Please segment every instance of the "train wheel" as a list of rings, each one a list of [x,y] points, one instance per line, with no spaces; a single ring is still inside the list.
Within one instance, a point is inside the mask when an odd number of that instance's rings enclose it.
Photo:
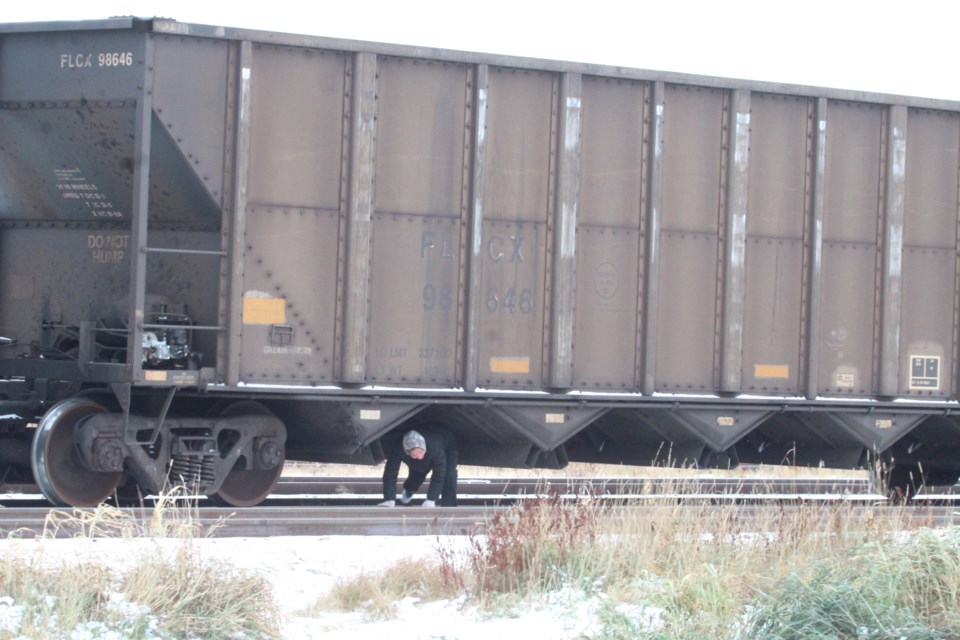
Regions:
[[[247,507],[259,504],[271,494],[281,476],[285,455],[284,449],[278,448],[260,453],[270,457],[269,463],[276,466],[266,469],[244,469],[241,462],[230,472],[218,491],[208,496],[211,501],[221,506],[238,507]],[[230,405],[218,414],[223,417],[232,417],[246,415],[254,415],[273,416],[271,412],[261,404],[253,401],[242,401]]]
[[[83,467],[78,457],[74,440],[74,436],[77,426],[88,416],[107,412],[101,405],[83,398],[70,398],[54,405],[43,417],[36,431],[31,452],[31,461],[34,477],[44,496],[52,503],[58,506],[91,507],[99,504],[114,492],[122,476],[122,472],[110,473],[91,471]]]

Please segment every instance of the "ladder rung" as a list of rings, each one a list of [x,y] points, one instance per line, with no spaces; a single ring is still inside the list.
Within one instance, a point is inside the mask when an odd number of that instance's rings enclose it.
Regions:
[[[227,327],[217,326],[189,325],[158,324],[144,324],[141,328],[145,330],[152,329],[168,329],[177,328],[189,330],[206,331],[224,331]]]
[[[228,252],[220,250],[216,251],[207,250],[185,249],[159,248],[145,247],[143,252],[150,253],[185,254],[194,255],[201,255],[226,256]]]

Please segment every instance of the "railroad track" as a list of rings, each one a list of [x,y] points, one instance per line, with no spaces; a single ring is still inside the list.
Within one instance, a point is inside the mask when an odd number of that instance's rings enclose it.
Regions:
[[[873,500],[884,499],[867,477],[813,479],[767,478],[736,479],[732,478],[681,479],[667,477],[569,478],[530,479],[526,478],[475,478],[459,479],[458,488],[460,502],[471,504],[504,504],[534,496],[557,495],[566,498],[586,497],[638,500],[674,498],[681,499],[708,499],[720,501],[801,499],[836,500]],[[381,501],[382,483],[381,478],[335,477],[283,477],[270,498],[273,503],[286,500],[308,499],[342,504],[347,501],[355,501],[363,504]]]
[[[197,537],[256,537],[342,535],[458,535],[480,531],[491,514],[506,507],[411,508],[389,509],[370,507],[286,507],[264,506],[239,509],[216,507],[199,508],[189,505],[180,507],[163,517],[176,531],[185,526]],[[0,537],[116,537],[148,534],[157,531],[152,507],[130,507],[122,508],[106,517],[95,509],[52,509],[48,507],[7,507],[0,510]]]
[[[507,512],[510,507],[404,508],[387,509],[372,507],[268,507],[237,510],[226,508],[183,509],[176,515],[165,516],[191,527],[193,535],[213,538],[342,535],[453,535],[482,534],[493,517]],[[154,513],[150,508],[127,508],[120,510],[125,529],[118,528],[116,514],[107,519],[93,509],[58,510],[36,507],[13,507],[0,510],[0,535],[7,537],[111,537],[151,535]],[[721,510],[734,510],[730,516],[736,519],[742,531],[763,530],[763,526],[782,518],[794,517],[800,509],[812,514],[818,509],[836,509],[837,505],[727,504],[723,505],[622,506],[610,508],[603,517],[623,517],[627,514],[641,523],[648,519],[652,526],[664,521],[664,511],[688,510],[705,518]],[[951,506],[929,506],[901,507],[882,505],[845,504],[840,507],[849,516],[894,519],[906,528],[955,526],[960,523],[960,510]]]
[[[808,505],[845,504],[848,509],[877,509],[879,517],[889,517],[898,509],[898,516],[933,526],[957,524],[959,511],[952,506],[920,505],[908,508],[888,506],[867,478],[818,479],[725,479],[681,480],[662,478],[462,479],[460,508],[423,508],[419,506],[399,506],[390,510],[373,506],[382,499],[380,478],[334,477],[284,477],[266,504],[245,510],[207,506],[204,499],[187,500],[164,516],[188,523],[198,535],[217,537],[257,537],[317,535],[452,535],[482,532],[490,519],[518,501],[544,495],[567,501],[576,498],[607,501],[612,515],[632,509],[646,510],[653,519],[658,508],[693,509],[736,507],[736,517],[748,521],[799,508],[816,508]],[[154,517],[153,501],[147,500],[144,506],[122,508],[108,519],[90,509],[53,509],[36,494],[36,486],[0,486],[8,497],[0,511],[0,535],[57,537],[117,535],[112,519],[119,516],[132,531],[149,531]]]
[[[568,499],[587,496],[602,499],[647,500],[673,498],[680,500],[705,499],[720,501],[765,500],[847,500],[870,501],[885,499],[865,477],[815,479],[763,478],[739,479],[731,478],[683,479],[664,477],[627,478],[472,478],[460,479],[458,486],[460,503],[471,505],[502,505],[536,496],[553,495]],[[288,476],[281,479],[266,503],[272,505],[298,503],[322,506],[364,506],[382,501],[382,482],[379,477],[331,476]],[[32,484],[0,485],[0,505],[15,506],[39,506],[46,504],[37,486]]]

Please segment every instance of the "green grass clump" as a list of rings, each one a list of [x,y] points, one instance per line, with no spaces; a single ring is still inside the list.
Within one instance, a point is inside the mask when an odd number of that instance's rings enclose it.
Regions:
[[[912,609],[899,606],[874,585],[866,584],[847,571],[837,571],[827,567],[820,567],[816,574],[807,580],[794,576],[783,581],[772,595],[760,599],[760,606],[753,614],[744,636],[758,640],[832,640],[837,638],[898,640],[904,638],[918,640],[942,637],[929,625],[924,623]]]
[[[793,574],[784,578],[769,592],[756,599],[743,637],[759,640],[794,640],[848,638],[879,640],[908,638],[912,640],[959,638],[960,631],[960,536],[956,530],[922,532],[910,540],[884,544],[871,543],[855,551],[844,563],[819,563],[809,576]]]

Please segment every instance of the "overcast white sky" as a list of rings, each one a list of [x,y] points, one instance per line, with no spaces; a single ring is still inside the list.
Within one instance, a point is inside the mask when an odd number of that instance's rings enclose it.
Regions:
[[[223,3],[198,0],[38,0],[29,2],[6,0],[0,10],[0,22],[17,21],[90,19],[120,15],[161,16],[189,22],[518,55],[781,82],[960,100],[957,35],[960,4],[951,0],[591,0],[475,0],[318,0],[311,2],[280,0]]]

